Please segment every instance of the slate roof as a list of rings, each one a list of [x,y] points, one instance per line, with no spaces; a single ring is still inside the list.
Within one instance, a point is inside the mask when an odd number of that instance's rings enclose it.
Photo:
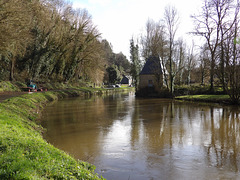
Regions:
[[[129,82],[129,78],[124,75],[123,76],[123,77],[121,81],[121,84],[128,84]]]
[[[147,60],[141,72],[140,71],[140,75],[145,75],[156,74],[160,73],[158,74],[162,74],[162,69],[160,64],[160,60],[159,57],[156,57],[150,56]]]

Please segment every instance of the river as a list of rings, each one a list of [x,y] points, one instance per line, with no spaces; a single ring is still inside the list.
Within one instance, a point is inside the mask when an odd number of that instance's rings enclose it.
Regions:
[[[48,130],[44,135],[45,139],[56,147],[63,150],[71,155],[75,158],[90,162],[96,166],[96,172],[109,180],[157,180],[228,179],[240,179],[240,120],[239,107],[233,106],[222,106],[215,104],[209,104],[174,101],[166,99],[141,99],[135,98],[134,92],[126,93],[100,97],[94,97],[87,99],[81,97],[64,99],[46,107],[41,118],[42,126]]]

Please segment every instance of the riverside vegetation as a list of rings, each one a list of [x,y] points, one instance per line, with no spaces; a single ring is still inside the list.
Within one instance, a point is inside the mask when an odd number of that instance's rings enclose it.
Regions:
[[[113,91],[99,88],[75,87],[59,83],[59,84],[46,85],[51,89],[58,88],[58,90],[39,93],[35,93],[25,94],[21,96],[8,99],[0,103],[0,179],[94,179],[105,179],[94,172],[95,166],[83,161],[77,160],[46,142],[42,137],[43,128],[36,122],[42,109],[51,101],[68,96],[76,96],[89,94],[104,93],[108,91]],[[187,89],[190,94],[202,92],[202,95],[195,95],[177,96],[176,99],[180,99],[197,101],[218,102],[218,103],[227,102],[230,100],[229,96],[221,94],[221,89],[216,90],[220,95],[214,95],[204,94],[204,89],[197,89],[196,87],[192,89]],[[21,91],[18,87],[12,83],[8,82],[0,82],[0,92],[7,91]],[[116,88],[114,91],[125,90],[125,88]],[[178,88],[179,92],[186,91],[185,89]],[[21,82],[16,82],[14,83],[21,86]]]
[[[63,96],[67,95],[62,92],[47,92],[43,93],[28,94],[18,97],[11,98],[5,101],[0,104],[0,127],[1,125],[0,134],[0,179],[104,179],[98,176],[94,171],[95,167],[89,163],[76,160],[64,152],[54,147],[46,142],[41,136],[42,128],[34,122],[38,116],[39,111],[45,106],[47,102],[57,99],[59,95]]]
[[[36,123],[36,121],[42,109],[51,101],[58,100],[56,99],[71,96],[76,96],[90,94],[102,93],[125,90],[125,88],[117,88],[113,90],[109,90],[98,88],[76,87],[58,83],[60,84],[49,84],[47,89],[55,89],[55,91],[51,91],[40,93],[33,93],[11,98],[0,103],[0,127],[1,125],[0,134],[0,179],[104,179],[98,176],[94,171],[95,167],[89,163],[76,160],[64,152],[52,146],[43,139],[41,133],[44,129]],[[228,95],[188,95],[186,96],[179,96],[175,99],[185,99],[196,100],[201,99],[202,101],[215,102],[221,102],[230,100]],[[0,82],[0,92],[7,91],[21,91],[18,87],[12,83],[8,82]],[[191,91],[197,92],[200,91],[195,89],[187,91],[195,94]],[[14,83],[21,86],[21,82],[16,82]],[[132,90],[135,88],[127,88],[128,89]],[[179,91],[183,91],[181,88]]]
[[[50,102],[64,97],[98,93],[105,93],[107,90],[101,89],[73,87],[67,90],[66,89],[67,85],[61,84],[55,84],[47,87],[50,88],[57,87],[62,90],[51,91],[40,93],[34,93],[26,94],[8,99],[0,103],[0,179],[93,179],[91,180],[100,179],[105,179],[94,172],[95,166],[83,161],[77,160],[60,150],[45,141],[42,136],[43,128],[36,122],[42,109]],[[8,82],[0,82],[0,91],[21,91],[18,87],[12,83]],[[127,88],[118,88],[118,90],[124,90]],[[19,82],[17,84],[22,85]]]
[[[237,104],[240,102],[233,102],[229,95],[225,93],[222,87],[214,87],[214,90],[212,91],[211,92],[209,86],[199,86],[195,85],[197,86],[177,86],[176,89],[176,95],[175,99],[178,100],[196,101],[213,103],[230,104]]]

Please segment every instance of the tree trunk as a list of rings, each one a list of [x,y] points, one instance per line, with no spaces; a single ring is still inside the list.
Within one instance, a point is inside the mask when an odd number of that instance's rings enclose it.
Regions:
[[[14,70],[15,62],[15,58],[13,58],[10,63],[10,75],[9,80],[12,81],[14,80]]]
[[[190,86],[191,80],[190,68],[188,71],[187,82],[188,86]]]
[[[212,55],[211,62],[210,77],[210,91],[213,92],[214,92],[214,76],[215,70],[214,72],[215,64],[214,55]]]

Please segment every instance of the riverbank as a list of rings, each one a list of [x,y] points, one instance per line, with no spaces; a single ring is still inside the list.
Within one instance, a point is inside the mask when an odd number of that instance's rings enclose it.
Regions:
[[[73,158],[64,152],[47,143],[42,137],[41,133],[43,128],[35,122],[40,112],[48,102],[67,96],[75,96],[79,93],[76,91],[70,91],[66,92],[60,91],[57,92],[50,92],[26,94],[21,96],[8,99],[0,103],[0,127],[1,125],[0,134],[0,179],[95,179],[103,179],[94,172],[95,167],[86,162],[78,161]],[[83,93],[80,91],[79,95]]]
[[[230,95],[187,95],[183,96],[176,96],[175,99],[178,100],[194,101],[203,102],[214,103],[227,104],[231,104],[231,100],[229,96]]]
[[[78,96],[85,95],[83,96],[99,95],[112,93],[117,92],[129,91],[134,91],[134,88],[125,86],[118,88],[101,88],[83,87],[69,84],[61,83],[46,83],[44,84],[37,84],[37,86],[43,87],[49,91],[61,92],[65,92],[71,96]],[[29,92],[23,92],[22,89],[27,86],[24,83],[20,82],[1,81],[0,84],[0,102],[4,100],[12,97],[19,96],[23,94]]]
[[[94,171],[95,167],[86,162],[78,161],[65,153],[46,142],[42,137],[41,133],[43,128],[37,124],[36,121],[42,109],[50,102],[61,98],[73,96],[83,96],[87,95],[112,93],[118,91],[124,91],[128,88],[110,89],[101,89],[77,87],[71,87],[63,89],[58,88],[47,92],[29,93],[20,96],[7,99],[0,103],[0,179],[94,179],[104,179],[98,176]],[[12,85],[8,83],[4,83],[4,88],[10,90],[14,88],[14,91],[18,91],[17,87],[11,87]]]

